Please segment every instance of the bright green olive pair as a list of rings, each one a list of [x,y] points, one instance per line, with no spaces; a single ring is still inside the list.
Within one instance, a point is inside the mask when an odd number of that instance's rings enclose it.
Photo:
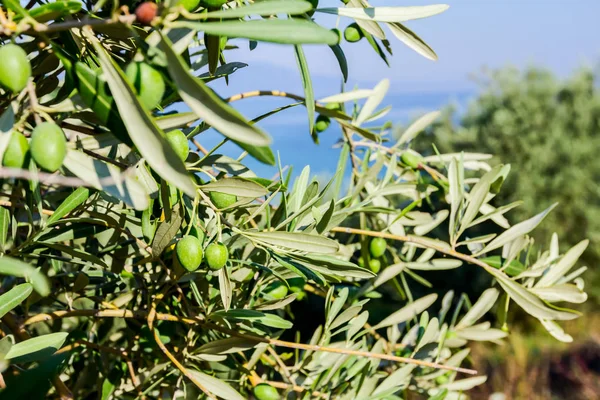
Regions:
[[[204,255],[206,258],[206,263],[211,270],[219,270],[225,266],[229,257],[229,253],[227,247],[221,243],[212,243],[208,245],[204,254],[202,247],[202,242],[196,237],[188,234],[178,241],[175,249],[178,260],[182,267],[191,272],[197,270],[203,261]]]

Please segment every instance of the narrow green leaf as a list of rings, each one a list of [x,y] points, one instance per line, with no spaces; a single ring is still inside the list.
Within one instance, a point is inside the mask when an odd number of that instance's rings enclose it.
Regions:
[[[436,5],[420,6],[398,7],[370,7],[366,8],[358,7],[332,8],[322,8],[315,10],[319,12],[338,15],[357,19],[382,22],[402,22],[429,17],[438,14],[447,10],[450,6],[443,4]]]
[[[452,391],[466,391],[471,389],[486,382],[488,376],[474,376],[476,377],[467,378],[454,381],[440,386],[441,389],[446,389]]]
[[[369,34],[374,36],[382,40],[386,38],[383,30],[379,24],[375,21],[368,19],[356,19],[356,22],[359,26],[361,28]],[[346,6],[353,9],[362,9],[370,7],[367,2],[363,0],[349,0]]]
[[[47,222],[49,224],[60,219],[66,215],[85,202],[89,197],[90,193],[89,189],[84,187],[78,188],[66,198],[48,219]]]
[[[395,148],[400,146],[401,144],[410,142],[413,139],[428,126],[436,120],[441,115],[440,111],[434,111],[426,114],[422,116],[412,123],[403,133],[399,139],[393,147]]]
[[[430,46],[426,43],[415,33],[404,25],[397,23],[388,23],[387,25],[395,36],[407,46],[426,58],[434,61],[438,61],[438,56]]]
[[[227,383],[219,379],[196,370],[190,369],[189,368],[188,373],[194,377],[194,379],[201,383],[207,390],[222,399],[227,400],[245,400],[246,398],[241,395],[233,388]]]
[[[323,103],[344,103],[350,101],[358,100],[369,97],[373,96],[375,90],[371,89],[355,89],[357,90],[348,91],[335,95],[329,96],[325,98],[318,100],[318,102]]]
[[[582,291],[576,286],[572,284],[560,284],[549,287],[530,288],[530,291],[542,299],[549,302],[557,302],[564,301],[574,303],[582,303],[586,301],[588,297],[586,293]]]
[[[252,181],[241,178],[225,178],[207,184],[200,187],[202,191],[207,192],[215,191],[242,197],[255,198],[267,195],[269,192],[266,188]]]
[[[529,314],[539,319],[552,320],[569,320],[577,318],[579,316],[572,312],[558,310],[549,307],[545,304],[538,297],[516,282],[510,279],[500,271],[494,269],[488,268],[487,271],[498,280],[499,283],[510,297],[514,301]]]
[[[130,137],[137,148],[155,172],[164,179],[174,185],[193,199],[196,195],[196,188],[183,163],[166,139],[163,132],[159,129],[152,118],[142,106],[124,74],[103,48],[95,37],[91,41],[98,54],[104,74]],[[93,37],[89,33],[87,37]]]
[[[143,210],[148,208],[149,200],[149,196],[142,186],[135,178],[135,176],[122,173],[118,167],[87,155],[80,150],[69,149],[63,163],[64,167],[76,176],[95,188],[101,190],[133,207],[137,210]],[[55,221],[59,219],[52,219]]]
[[[330,49],[331,49],[335,56],[339,66],[342,73],[343,78],[344,82],[347,82],[348,78],[348,69],[347,60],[344,53],[342,47],[337,44],[333,44],[335,45],[330,45]]]
[[[460,225],[457,236],[459,238],[461,234],[467,228],[476,217],[485,201],[490,190],[490,186],[496,178],[498,173],[502,169],[502,165],[498,165],[488,172],[474,185],[469,194],[469,200],[460,223]]]
[[[486,253],[501,247],[505,244],[510,242],[518,237],[529,233],[545,218],[547,214],[557,206],[557,202],[539,214],[527,220],[513,226],[498,236],[483,249],[478,253],[481,254]]]
[[[230,338],[222,339],[213,341],[205,344],[199,347],[196,351],[200,353],[217,354],[227,354],[236,353],[242,351],[248,350],[257,346],[257,342],[253,340],[244,339],[242,338],[232,337]]]
[[[393,313],[376,325],[373,329],[378,329],[402,323],[410,320],[420,314],[432,305],[437,300],[437,294],[429,294],[409,304],[397,311]]]
[[[305,13],[313,8],[310,2],[298,0],[267,0],[247,5],[243,7],[208,12],[205,16],[208,18],[236,19],[251,15],[269,16],[273,15],[284,14],[295,15]]]
[[[553,337],[560,341],[565,343],[569,343],[573,342],[573,337],[565,332],[562,327],[559,326],[555,321],[539,319],[542,325]]]
[[[270,143],[270,139],[266,133],[250,123],[233,108],[227,104],[200,80],[196,79],[188,70],[183,61],[173,50],[167,39],[164,35],[159,47],[165,52],[168,62],[168,67],[171,77],[177,86],[180,96],[198,116],[221,133],[232,140],[256,146],[265,146]]]
[[[175,206],[178,209],[174,209],[171,214],[171,219],[163,221],[157,227],[152,244],[152,253],[154,257],[159,257],[175,237],[182,223],[182,218],[179,206]]]
[[[583,240],[573,247],[555,264],[551,266],[535,285],[536,288],[548,287],[554,284],[562,278],[574,265],[583,253],[589,244],[589,240]]]
[[[305,105],[307,109],[308,116],[309,122],[309,132],[312,133],[313,132],[315,115],[315,102],[313,89],[310,75],[310,71],[308,65],[302,46],[298,45],[294,45],[296,60],[301,74],[305,97]]]
[[[0,250],[5,251],[7,238],[8,238],[8,230],[11,217],[10,211],[4,207],[0,207]]]
[[[160,129],[167,132],[171,130],[187,127],[199,119],[195,112],[183,112],[169,115],[162,116],[155,118],[155,122]]]
[[[54,354],[63,344],[69,334],[66,332],[59,332],[40,336],[17,343],[11,347],[5,358],[10,360],[14,363],[22,363],[41,360]]]
[[[462,329],[471,326],[481,318],[487,312],[492,308],[496,301],[499,295],[498,290],[494,288],[490,288],[483,292],[482,294],[475,304],[473,305],[456,326],[456,329]]]
[[[319,221],[316,226],[317,231],[319,234],[323,234],[326,230],[332,217],[335,210],[335,201],[336,200],[332,199],[329,206],[327,210],[323,216]]]
[[[245,38],[253,40],[285,44],[321,44],[334,45],[338,43],[339,39],[338,35],[334,32],[320,26],[314,22],[296,19],[266,19],[262,20],[236,21],[227,21],[215,23],[192,22],[186,21],[176,21],[170,24],[172,28],[187,28],[205,32],[210,34],[226,36],[232,38]]]
[[[16,286],[6,293],[0,296],[0,319],[10,311],[20,304],[30,295],[33,290],[33,286],[29,283],[25,283]]]
[[[387,78],[382,80],[374,87],[372,95],[366,101],[354,123],[357,126],[359,126],[367,120],[375,111],[377,107],[382,101],[390,87],[390,82]]]
[[[35,268],[25,262],[6,256],[0,258],[0,274],[24,278],[31,283],[35,291],[44,297],[50,294],[50,282],[46,276]]]
[[[331,254],[337,252],[339,246],[337,242],[331,239],[321,236],[314,235],[295,232],[283,232],[278,231],[274,232],[244,232],[243,234],[253,239],[259,240],[268,244],[274,246],[295,250],[321,254]]]

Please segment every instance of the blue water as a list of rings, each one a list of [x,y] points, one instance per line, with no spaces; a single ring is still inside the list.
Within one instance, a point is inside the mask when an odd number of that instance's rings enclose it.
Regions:
[[[334,147],[341,137],[341,132],[338,126],[333,122],[328,130],[321,134],[319,146],[313,142],[308,131],[308,118],[304,107],[298,106],[281,112],[257,124],[273,137],[272,149],[280,159],[282,166],[293,167],[293,176],[299,174],[306,165],[310,165],[312,175],[317,175],[323,178],[331,177],[335,172],[340,149]],[[468,92],[427,92],[425,93],[413,93],[391,94],[385,98],[380,107],[392,105],[392,110],[383,118],[375,122],[378,125],[388,120],[395,124],[399,123],[404,126],[414,119],[427,112],[441,109],[450,104],[455,104],[460,109],[464,108],[474,93]],[[262,97],[238,101],[232,104],[248,118],[254,118],[273,109],[293,102],[293,100],[282,98]],[[243,162],[259,176],[269,178],[278,172],[278,168],[264,165],[248,156]],[[209,150],[222,140],[223,136],[211,129],[196,138]],[[226,144],[216,152],[236,158],[243,152],[240,148],[232,144]]]

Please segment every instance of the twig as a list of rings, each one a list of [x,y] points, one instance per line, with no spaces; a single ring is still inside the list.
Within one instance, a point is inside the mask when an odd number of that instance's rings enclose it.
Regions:
[[[58,350],[55,354],[58,354],[70,351],[75,348],[81,346],[91,348],[100,352],[110,353],[119,356],[123,357],[124,362],[125,361],[131,377],[133,385],[135,386],[139,394],[141,394],[141,383],[138,377],[135,373],[135,370],[126,350],[122,349],[114,349],[110,347],[100,345],[81,339],[69,345],[65,346]]]
[[[160,338],[158,331],[153,328],[153,323],[157,316],[156,308],[164,296],[164,291],[158,294],[152,303],[150,311],[147,316],[148,327],[153,333],[155,341],[161,350],[169,359],[182,373],[185,376],[201,390],[205,393],[208,398],[213,400],[217,400],[215,396],[184,367],[173,355],[166,347]]]
[[[174,321],[189,324],[193,324],[202,325],[210,329],[216,330],[229,335],[261,343],[265,343],[274,346],[320,352],[326,352],[339,354],[354,355],[361,357],[373,358],[403,363],[412,364],[425,367],[455,371],[473,375],[478,373],[474,370],[444,365],[415,359],[384,354],[337,348],[316,345],[312,345],[290,342],[241,333],[234,330],[210,323],[201,318],[180,317],[168,314],[156,313],[153,319],[157,320]],[[69,317],[86,316],[100,318],[124,318],[147,319],[149,314],[143,311],[117,310],[74,310],[72,311],[56,311],[52,313],[44,314],[39,314],[24,321],[23,326],[30,325],[34,323]]]
[[[301,96],[289,93],[283,91],[273,90],[258,90],[252,91],[237,94],[225,99],[225,102],[232,102],[247,98],[262,96],[287,97],[299,101],[305,101],[305,98]]]
[[[261,383],[265,383],[276,388],[287,390],[291,389],[292,390],[299,393],[306,392],[309,390],[300,386],[287,384],[283,382],[272,381],[262,380],[261,378]],[[312,391],[310,395],[314,398],[327,398],[327,394],[316,391]]]
[[[286,377],[287,380],[294,386],[296,386],[296,382],[295,380],[290,374],[287,367],[279,355],[273,348],[269,346],[267,350],[275,360],[281,370],[281,374]]]
[[[201,152],[206,156],[209,152],[194,138],[190,139],[200,152]]]
[[[33,173],[28,170],[15,168],[10,168],[0,167],[0,178],[10,178],[32,180],[37,179],[40,183],[48,185],[57,184],[61,186],[75,187],[79,187],[83,186],[88,187],[95,187],[95,186],[81,179],[74,177],[68,177],[63,175],[40,172]],[[99,180],[100,185],[105,186],[116,184],[122,181],[124,178],[116,179],[112,177],[107,177]],[[120,175],[123,177],[126,175],[122,174]]]
[[[35,88],[33,82],[33,78],[29,79],[29,80],[27,84],[27,90],[29,95],[29,99],[30,105],[34,115],[34,119],[37,126],[38,125],[42,123],[42,121],[37,111],[39,105],[35,91]]]
[[[329,231],[334,232],[363,235],[368,236],[385,238],[395,240],[411,243],[433,249],[439,252],[481,267],[485,269],[486,271],[490,269],[490,266],[474,257],[458,252],[454,250],[437,246],[428,241],[423,240],[419,238],[410,236],[395,235],[382,232],[378,232],[352,228],[344,227],[334,227]]]
[[[107,19],[97,19],[85,18],[81,20],[74,20],[48,25],[41,24],[31,29],[21,32],[21,34],[32,35],[43,33],[45,34],[54,32],[58,32],[68,30],[75,28],[81,28],[85,26],[105,26],[118,24],[131,25],[135,20],[135,15],[123,15],[115,18]]]

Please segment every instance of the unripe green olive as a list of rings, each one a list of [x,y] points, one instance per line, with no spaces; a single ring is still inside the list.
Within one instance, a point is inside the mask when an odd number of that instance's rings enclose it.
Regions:
[[[25,168],[25,162],[27,158],[27,154],[29,150],[29,144],[27,140],[23,134],[17,131],[13,131],[7,147],[3,156],[2,163],[5,167],[14,168]]]
[[[387,245],[386,241],[384,238],[376,237],[371,240],[371,241],[369,245],[370,255],[371,253],[372,258],[378,258],[384,255]]]
[[[57,124],[50,122],[44,122],[36,126],[31,135],[30,148],[31,155],[36,164],[48,172],[55,172],[62,164],[66,155],[67,150],[66,145],[66,139],[63,131]]]
[[[180,130],[172,130],[166,134],[167,141],[169,142],[171,146],[182,161],[184,161],[188,158],[189,150],[188,140],[185,134]]]
[[[165,84],[162,75],[158,71],[148,64],[144,62],[132,62],[127,67],[125,72],[127,77],[134,88],[143,107],[147,110],[152,110],[158,106],[165,92]]]
[[[315,132],[320,133],[324,131],[329,127],[330,123],[330,118],[324,115],[320,115],[316,118],[315,127]]]
[[[278,392],[274,387],[270,385],[265,383],[261,383],[254,387],[253,392],[257,400],[277,400],[281,398]]]
[[[0,47],[0,86],[13,93],[17,93],[23,90],[26,86],[32,71],[30,61],[28,60],[26,52],[19,46],[11,43]]]
[[[226,265],[229,255],[227,247],[221,243],[212,243],[207,246],[205,253],[206,261],[210,269],[214,270],[218,270],[222,268]]]
[[[176,247],[176,254],[179,262],[187,271],[195,271],[201,264],[203,257],[202,243],[199,239],[191,235],[187,235],[178,241]]]
[[[178,5],[182,6],[188,11],[192,11],[196,10],[199,6],[200,4],[200,0],[180,0],[178,4]]]
[[[406,165],[410,167],[415,169],[418,168],[423,158],[419,155],[408,151],[405,151],[401,156],[401,161]]]
[[[233,205],[239,199],[234,195],[224,193],[220,192],[212,191],[209,193],[209,197],[214,206],[220,209],[225,209]]]
[[[380,271],[381,267],[381,262],[377,259],[371,259],[369,263],[369,266],[372,272],[376,274]]]
[[[283,299],[288,293],[288,289],[286,285],[279,281],[277,281],[267,286],[265,290],[265,294],[267,298],[278,300]]]
[[[230,0],[201,0],[200,3],[204,8],[212,9],[221,8],[224,4],[228,2]]]
[[[344,37],[347,42],[352,43],[358,42],[363,36],[362,32],[360,28],[357,23],[353,23],[346,27],[344,31]]]

